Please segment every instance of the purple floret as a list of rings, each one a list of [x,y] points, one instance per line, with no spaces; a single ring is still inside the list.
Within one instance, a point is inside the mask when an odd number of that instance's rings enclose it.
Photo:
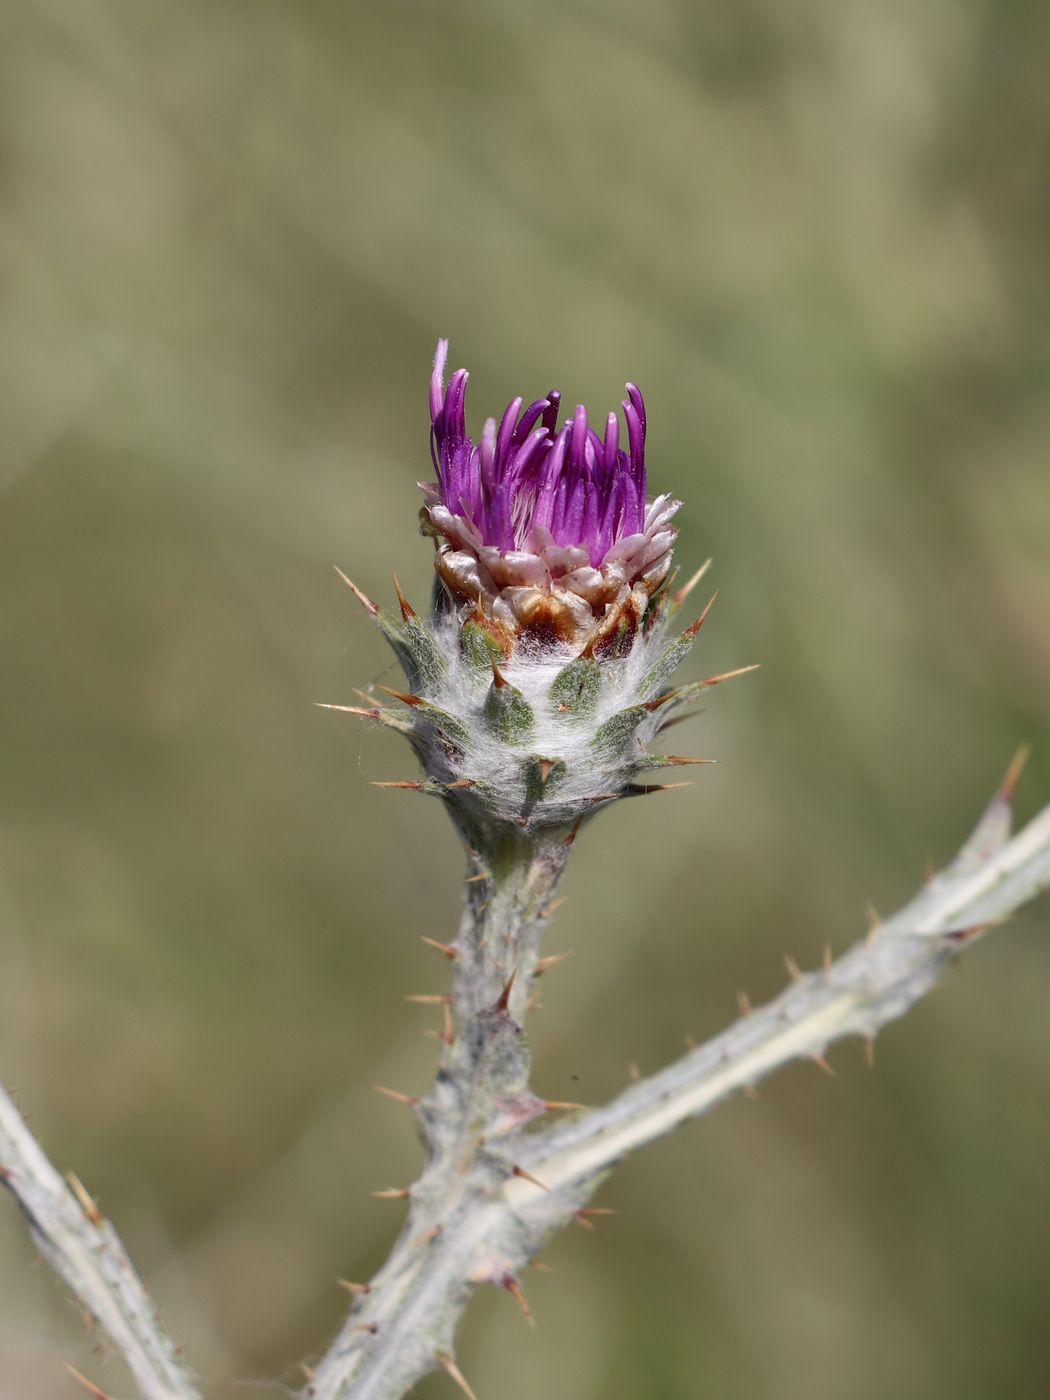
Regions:
[[[467,436],[464,411],[468,372],[459,368],[444,386],[448,341],[439,342],[429,389],[432,454],[445,507],[471,521],[485,542],[504,553],[531,548],[537,529],[545,529],[557,545],[586,547],[592,567],[600,567],[610,547],[619,539],[642,532],[646,507],[646,477],[644,455],[646,420],[643,396],[633,384],[626,385],[628,397],[622,404],[627,430],[627,451],[621,450],[617,415],[609,413],[603,438],[589,427],[586,408],[577,405],[573,418],[557,429],[560,395],[556,390],[523,409],[520,396],[509,404],[500,422],[487,420],[478,446]]]

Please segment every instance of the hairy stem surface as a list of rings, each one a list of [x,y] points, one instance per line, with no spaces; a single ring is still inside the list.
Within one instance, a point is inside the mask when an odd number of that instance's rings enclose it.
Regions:
[[[521,1126],[545,1112],[545,1104],[529,1090],[529,1056],[521,1024],[537,969],[539,940],[551,898],[569,854],[571,833],[531,837],[502,831],[483,853],[473,851],[462,920],[454,948],[454,972],[440,1067],[434,1087],[417,1108],[428,1159],[422,1176],[408,1194],[409,1214],[399,1239],[383,1268],[358,1296],[341,1334],[303,1394],[318,1400],[402,1395],[421,1376],[451,1355],[456,1322],[474,1286],[483,1281],[514,1287],[514,1275],[503,1256],[486,1251],[478,1205],[495,1200],[514,1177]]]

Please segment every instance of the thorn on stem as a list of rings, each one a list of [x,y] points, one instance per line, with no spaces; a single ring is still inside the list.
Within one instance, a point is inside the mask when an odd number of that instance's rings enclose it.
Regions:
[[[415,1238],[410,1243],[412,1248],[422,1247],[436,1239],[443,1233],[443,1227],[441,1224],[436,1224]]]
[[[801,980],[802,974],[796,961],[790,955],[784,954],[784,965],[788,975],[792,981],[797,982]]]
[[[424,1005],[447,1005],[450,1000],[449,994],[409,994],[404,998],[407,1002]]]
[[[754,1084],[748,1083],[742,1086],[742,1091],[746,1098],[753,1101],[757,1101],[760,1096],[758,1091]]]
[[[545,1111],[574,1111],[587,1109],[587,1105],[580,1103],[569,1101],[543,1100],[543,1106]]]
[[[407,1188],[388,1188],[381,1190],[373,1191],[368,1194],[377,1199],[388,1200],[401,1200],[408,1199],[412,1192]]]
[[[516,967],[510,974],[496,1003],[494,1009],[498,1013],[505,1013],[507,1010],[511,993],[517,973]]]
[[[477,1397],[469,1385],[452,1357],[444,1353],[437,1353],[436,1360],[450,1378],[459,1388],[467,1400],[477,1400]]]
[[[978,937],[992,928],[999,926],[1004,920],[1000,918],[961,928],[947,931],[943,936],[949,941],[956,944],[966,943]]]
[[[410,791],[423,791],[424,785],[421,781],[415,780],[413,781],[372,781],[370,785],[383,789],[396,789]]]
[[[456,948],[453,945],[441,942],[426,936],[420,936],[422,941],[428,946],[440,953],[450,961],[455,961],[458,955]]]
[[[451,1046],[454,1042],[454,1037],[447,1025],[445,1030],[439,1031],[432,1028],[427,1028],[422,1031],[422,1035],[429,1039],[437,1041],[447,1046]]]
[[[103,1224],[103,1216],[94,1199],[86,1189],[74,1172],[70,1171],[65,1173],[66,1179],[84,1214],[91,1225],[98,1227]]]
[[[834,1078],[835,1073],[834,1069],[822,1054],[814,1052],[809,1057],[823,1072]]]
[[[414,1108],[418,1106],[419,1100],[417,1097],[403,1093],[392,1088],[380,1085],[373,1085],[375,1091],[397,1103]]]
[[[70,1364],[66,1362],[66,1369],[72,1378],[76,1382],[90,1395],[96,1400],[113,1400],[113,1397],[92,1382],[78,1370]]]
[[[864,1057],[867,1068],[874,1069],[875,1051],[875,1035],[870,1035],[865,1038],[864,1045]]]
[[[1011,802],[1026,765],[1031,753],[1031,746],[1023,742],[1018,748],[1013,757],[998,790],[997,797],[1007,803]]]
[[[640,1082],[641,1078],[641,1072],[638,1066],[635,1062],[631,1062],[628,1066],[628,1072],[629,1078],[632,1084],[636,1084]]]
[[[524,1292],[517,1279],[508,1274],[500,1280],[500,1284],[515,1300],[531,1328],[535,1329],[537,1325],[536,1320],[528,1303]]]
[[[363,1296],[368,1294],[372,1291],[370,1284],[354,1282],[339,1277],[336,1281],[337,1285],[352,1295],[357,1296]]]
[[[752,1006],[747,993],[744,989],[737,990],[737,1001],[740,1014],[743,1017],[749,1016],[752,1010]]]
[[[563,953],[555,955],[550,955],[539,959],[537,962],[534,975],[538,977],[542,976],[547,972],[573,955],[573,950],[569,950]]]
[[[537,1178],[523,1168],[516,1165],[512,1168],[512,1175],[529,1182],[545,1192],[549,1192],[550,1188]]]

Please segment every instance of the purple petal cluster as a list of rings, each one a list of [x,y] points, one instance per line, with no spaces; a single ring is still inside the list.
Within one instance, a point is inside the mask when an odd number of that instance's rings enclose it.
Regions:
[[[617,414],[609,413],[602,438],[589,426],[586,408],[577,405],[574,416],[558,428],[560,394],[555,390],[524,408],[520,396],[508,405],[500,421],[487,420],[478,446],[467,436],[464,411],[468,372],[459,368],[444,385],[448,341],[439,341],[430,383],[431,451],[445,508],[471,522],[483,541],[504,553],[529,549],[546,534],[559,546],[584,546],[593,567],[599,567],[613,543],[643,530],[646,511],[646,475],[644,457],[646,418],[642,393],[632,384],[626,385],[628,398],[622,402],[627,431],[627,450],[621,450]]]

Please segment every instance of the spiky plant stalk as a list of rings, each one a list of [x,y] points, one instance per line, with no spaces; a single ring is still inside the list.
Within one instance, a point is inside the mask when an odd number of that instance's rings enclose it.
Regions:
[[[554,1108],[532,1090],[523,1021],[541,971],[540,934],[576,833],[599,809],[662,789],[647,780],[654,770],[702,761],[651,754],[649,745],[700,693],[728,675],[671,688],[671,676],[693,646],[711,604],[677,637],[670,628],[702,570],[678,592],[669,585],[676,501],[646,498],[644,401],[632,384],[623,403],[627,450],[621,449],[618,417],[611,413],[599,438],[582,406],[560,427],[556,390],[524,409],[519,398],[472,443],[464,426],[465,370],[442,382],[447,343],[440,342],[429,391],[436,484],[424,484],[424,531],[435,538],[436,583],[429,617],[420,617],[397,588],[400,616],[391,615],[353,588],[401,662],[408,688],[363,713],[407,737],[424,773],[412,786],[443,800],[468,853],[467,893],[458,937],[447,951],[454,967],[440,1068],[434,1089],[416,1106],[428,1161],[412,1191],[403,1244],[352,1313],[338,1359],[320,1368],[308,1393],[322,1397],[398,1395],[438,1358],[451,1355],[457,1309],[436,1305],[447,1257],[463,1272],[463,1228],[474,1229],[480,1203],[496,1199],[516,1176],[542,1193],[520,1165],[528,1125]],[[460,1288],[489,1281],[521,1294],[514,1260],[476,1248]],[[397,1344],[385,1337],[380,1352],[373,1339],[393,1325]]]

